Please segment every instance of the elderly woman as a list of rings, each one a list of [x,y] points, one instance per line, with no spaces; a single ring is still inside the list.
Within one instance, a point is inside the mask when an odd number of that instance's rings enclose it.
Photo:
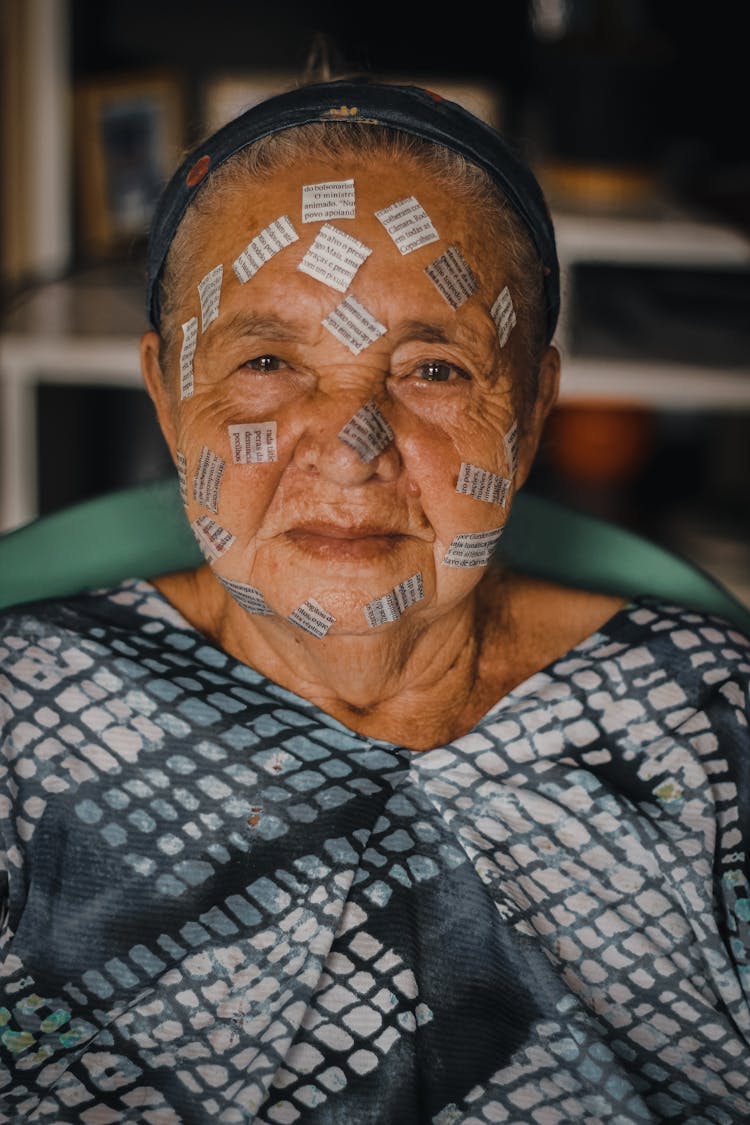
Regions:
[[[186,513],[207,561],[201,568],[11,610],[3,616],[6,894],[3,933],[0,1100],[6,1121],[192,1123],[378,1123],[747,1122],[750,1118],[749,896],[745,877],[750,798],[748,719],[749,641],[724,621],[676,606],[567,589],[504,570],[494,552],[558,391],[558,272],[550,217],[534,176],[498,135],[456,105],[416,88],[347,80],[282,93],[231,122],[186,159],[165,191],[151,236],[143,374],[180,477]]]

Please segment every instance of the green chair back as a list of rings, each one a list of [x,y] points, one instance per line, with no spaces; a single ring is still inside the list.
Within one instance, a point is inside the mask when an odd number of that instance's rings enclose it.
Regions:
[[[109,493],[40,518],[0,536],[0,607],[79,592],[87,588],[108,585],[127,577],[149,577],[198,565],[203,560],[183,512],[176,480],[170,478]],[[711,576],[692,563],[623,528],[522,489],[515,498],[511,517],[500,544],[502,558],[519,570],[576,587],[629,596],[651,594],[726,617],[750,633],[750,610]]]

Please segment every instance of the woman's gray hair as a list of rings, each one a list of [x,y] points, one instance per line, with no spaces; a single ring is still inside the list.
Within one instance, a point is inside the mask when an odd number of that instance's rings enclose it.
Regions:
[[[517,409],[523,421],[532,407],[537,393],[539,366],[546,347],[546,313],[542,262],[522,221],[507,203],[500,189],[485,171],[451,149],[384,126],[355,123],[316,122],[277,132],[259,140],[231,157],[207,179],[180,223],[168,253],[161,281],[162,334],[160,356],[165,373],[175,349],[179,323],[177,312],[186,277],[195,277],[196,261],[202,248],[195,226],[252,182],[263,182],[299,161],[311,156],[338,161],[352,157],[380,163],[408,158],[445,187],[452,196],[475,209],[480,226],[497,245],[508,271],[517,323],[506,351],[521,375],[517,388]]]

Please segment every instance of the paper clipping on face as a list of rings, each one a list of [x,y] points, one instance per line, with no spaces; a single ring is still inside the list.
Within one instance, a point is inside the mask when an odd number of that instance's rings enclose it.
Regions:
[[[346,180],[321,182],[302,186],[302,223],[340,219],[355,218],[355,181],[351,178]]]

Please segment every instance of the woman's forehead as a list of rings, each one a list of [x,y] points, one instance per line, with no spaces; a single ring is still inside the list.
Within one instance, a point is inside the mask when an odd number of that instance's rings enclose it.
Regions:
[[[249,176],[217,191],[190,229],[192,269],[184,280],[190,290],[218,264],[223,262],[226,280],[244,284],[252,277],[254,290],[294,259],[295,268],[344,293],[365,264],[360,278],[379,279],[386,284],[409,284],[424,272],[450,302],[456,285],[467,293],[492,284],[501,255],[487,237],[488,215],[450,186],[406,156],[386,163],[354,156],[335,161],[311,157],[259,179]]]
[[[288,213],[292,221],[308,228],[316,223],[340,219],[346,222],[365,221],[378,211],[405,198],[416,197],[426,209],[440,216],[444,226],[459,223],[469,228],[482,222],[478,208],[465,202],[456,188],[420,166],[412,159],[403,156],[387,162],[353,156],[339,160],[309,158],[260,177],[247,176],[232,182],[228,190],[217,191],[214,203],[205,208],[201,225],[205,231],[244,220],[251,225],[273,215]]]

